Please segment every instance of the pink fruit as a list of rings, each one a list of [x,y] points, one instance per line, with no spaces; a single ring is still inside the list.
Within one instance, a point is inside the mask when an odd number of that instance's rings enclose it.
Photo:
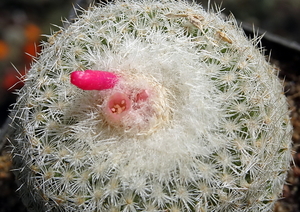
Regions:
[[[71,83],[81,89],[86,90],[100,90],[109,89],[114,87],[118,80],[116,75],[113,73],[104,71],[92,70],[87,70],[83,71],[76,71],[71,73]]]

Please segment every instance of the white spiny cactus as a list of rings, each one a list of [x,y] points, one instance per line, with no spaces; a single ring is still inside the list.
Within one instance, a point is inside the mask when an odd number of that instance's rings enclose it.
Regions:
[[[248,40],[233,18],[223,20],[219,12],[206,12],[200,5],[170,0],[163,1],[147,0],[141,1],[126,0],[100,7],[93,7],[67,28],[49,36],[49,42],[44,44],[42,52],[27,74],[24,87],[19,91],[19,98],[14,108],[15,115],[14,122],[17,132],[13,142],[16,173],[20,186],[20,194],[30,211],[127,211],[193,211],[197,212],[212,211],[271,211],[282,190],[291,158],[291,127],[288,108],[281,84],[277,76],[277,70],[267,62],[258,47],[259,39]],[[78,88],[69,81],[71,73],[85,70],[102,71],[113,74],[117,79],[110,88],[89,90]],[[95,82],[91,79],[83,83]]]

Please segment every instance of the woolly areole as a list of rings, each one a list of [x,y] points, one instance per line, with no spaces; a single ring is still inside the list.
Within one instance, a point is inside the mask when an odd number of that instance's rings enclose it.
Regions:
[[[15,115],[13,124],[17,132],[12,142],[13,146],[15,173],[20,186],[18,190],[29,211],[102,211],[154,211],[158,212],[167,211],[213,211],[250,212],[271,211],[281,194],[291,159],[291,127],[288,108],[282,85],[277,76],[277,69],[267,62],[261,52],[259,37],[249,41],[233,18],[222,19],[219,11],[205,11],[200,5],[179,1],[153,1],[118,0],[112,4],[93,6],[67,28],[49,36],[49,42],[43,43],[43,50],[27,74],[24,87],[19,91],[19,98],[13,109]]]

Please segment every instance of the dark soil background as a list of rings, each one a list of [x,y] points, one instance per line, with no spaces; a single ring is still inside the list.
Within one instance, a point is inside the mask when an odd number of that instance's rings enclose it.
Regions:
[[[85,7],[90,0],[0,0],[0,7],[0,117],[0,150],[0,212],[25,212],[26,210],[22,204],[16,192],[17,187],[14,181],[14,177],[11,171],[11,156],[9,153],[9,143],[5,141],[7,125],[8,110],[9,106],[15,101],[14,91],[22,86],[18,78],[22,76],[30,66],[33,58],[24,53],[26,52],[32,55],[36,55],[40,50],[38,44],[43,38],[42,34],[48,34],[58,30],[54,25],[62,26],[61,20],[67,18],[73,18],[75,13],[70,12],[77,2]],[[215,4],[222,7],[225,15],[232,13],[241,22],[248,37],[253,37],[253,26],[254,24],[255,34],[261,34],[266,33],[262,41],[262,45],[265,49],[266,57],[271,56],[271,62],[280,68],[279,77],[282,79],[285,86],[285,92],[289,102],[291,111],[291,118],[294,128],[293,138],[294,160],[287,179],[287,183],[283,191],[284,198],[277,202],[275,212],[300,212],[300,67],[300,19],[300,0],[216,0],[210,2],[213,9]],[[202,2],[206,8],[208,0]]]

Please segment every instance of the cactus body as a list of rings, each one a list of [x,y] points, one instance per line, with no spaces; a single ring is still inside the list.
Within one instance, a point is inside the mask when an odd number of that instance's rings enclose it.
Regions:
[[[259,39],[248,40],[233,18],[224,21],[219,13],[205,12],[201,6],[180,1],[157,1],[147,0],[139,2],[126,0],[100,7],[95,7],[86,12],[74,23],[67,28],[49,37],[49,42],[43,45],[43,51],[26,76],[25,85],[19,92],[19,98],[14,108],[16,115],[14,121],[17,133],[13,142],[16,173],[20,186],[20,193],[29,210],[34,211],[198,211],[270,211],[282,190],[291,158],[291,130],[288,108],[281,84],[276,75],[278,71],[267,62],[258,47]],[[82,90],[70,83],[71,72],[85,70],[101,70],[119,77],[115,84],[102,90]]]

